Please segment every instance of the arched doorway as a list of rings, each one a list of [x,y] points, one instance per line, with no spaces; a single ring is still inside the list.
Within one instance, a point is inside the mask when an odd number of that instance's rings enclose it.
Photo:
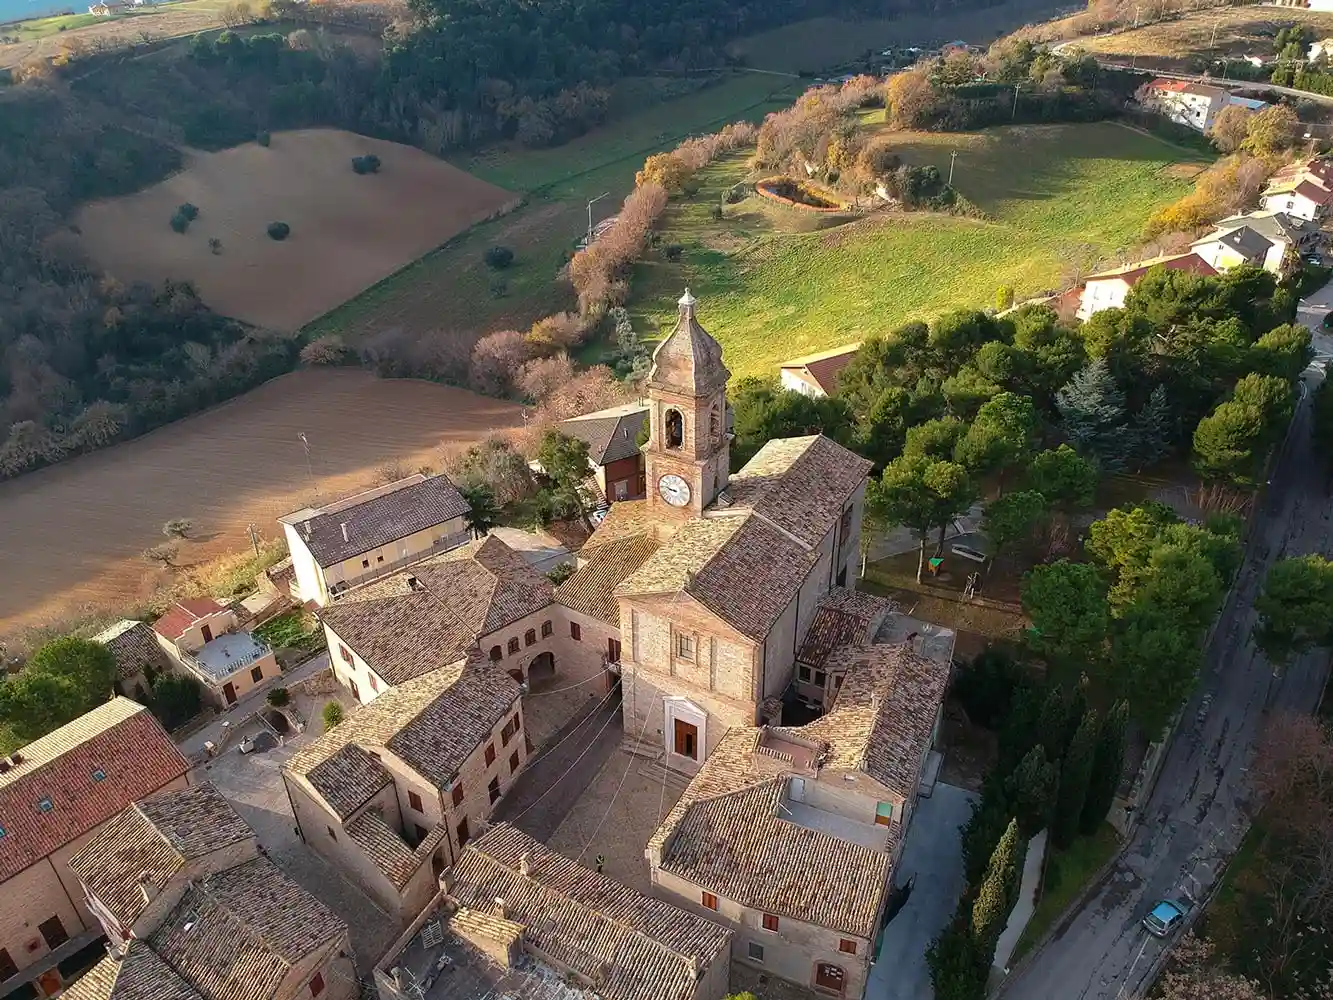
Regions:
[[[531,690],[538,690],[541,686],[551,684],[555,678],[555,666],[553,654],[549,652],[543,652],[535,657],[528,666],[528,680]]]
[[[264,717],[266,721],[278,735],[283,736],[287,735],[291,729],[290,723],[284,713],[275,709],[271,709],[266,712]]]
[[[445,863],[443,857],[437,853],[432,858],[431,867],[433,876],[437,882],[445,869]]]
[[[514,668],[507,671],[509,677],[519,683],[524,683],[525,678],[521,669]]]

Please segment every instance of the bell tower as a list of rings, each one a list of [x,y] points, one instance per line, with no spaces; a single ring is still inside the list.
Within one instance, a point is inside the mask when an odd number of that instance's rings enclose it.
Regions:
[[[655,350],[646,386],[650,412],[650,437],[644,448],[648,497],[654,511],[664,516],[698,517],[728,483],[730,456],[726,387],[730,373],[723,363],[721,347],[699,324],[695,315],[696,300],[687,289],[678,302],[678,319],[675,329]]]

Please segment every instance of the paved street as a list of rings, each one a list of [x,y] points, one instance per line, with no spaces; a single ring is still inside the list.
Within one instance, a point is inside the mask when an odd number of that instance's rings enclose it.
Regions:
[[[1159,898],[1188,891],[1201,896],[1211,885],[1222,860],[1235,851],[1248,825],[1246,771],[1268,705],[1280,710],[1314,710],[1327,675],[1328,653],[1316,651],[1296,661],[1279,677],[1249,641],[1255,617],[1252,607],[1270,565],[1281,556],[1333,552],[1333,522],[1326,497],[1325,464],[1310,453],[1310,393],[1322,377],[1322,371],[1306,372],[1306,388],[1279,460],[1239,578],[1206,655],[1203,676],[1132,843],[1081,908],[1060,926],[1050,944],[1014,973],[1001,992],[1009,1000],[1125,1000],[1143,993],[1165,945],[1139,928],[1139,919]],[[1333,286],[1327,286],[1304,303],[1300,319],[1316,331],[1333,295]],[[1316,332],[1316,349],[1324,356],[1331,354],[1328,339]]]
[[[244,719],[265,706],[268,691],[277,686],[287,687],[329,667],[329,656],[326,652],[289,671],[248,691],[229,710],[219,715],[206,726],[180,741],[180,749],[187,757],[204,752],[205,743],[210,741],[217,745],[221,745],[225,724],[234,727],[239,720]]]
[[[885,929],[876,961],[872,967],[866,992],[867,1000],[920,1000],[931,995],[930,974],[924,957],[932,939],[946,926],[955,909],[964,880],[959,827],[968,820],[976,793],[938,782],[931,797],[918,800],[899,865],[894,872],[894,881],[900,885],[915,877],[912,893],[903,907]]]

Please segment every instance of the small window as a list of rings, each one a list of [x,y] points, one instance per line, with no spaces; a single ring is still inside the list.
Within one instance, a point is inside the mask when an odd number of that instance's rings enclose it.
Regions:
[[[493,744],[488,744],[485,751],[485,764],[489,766],[494,763],[496,756],[496,752]]]
[[[684,422],[682,414],[677,409],[667,409],[665,416],[665,447],[672,449],[681,448],[683,444],[684,430]]]
[[[801,681],[808,682],[811,680],[811,669],[803,666],[798,668],[798,676]]]
[[[517,711],[512,721],[514,733],[517,733],[521,731],[521,716]]]
[[[839,674],[834,676],[833,681],[834,691],[840,690],[844,680],[844,675]]]
[[[876,825],[883,825],[887,826],[891,824],[893,808],[892,803],[878,802],[876,808],[876,812],[875,821]]]
[[[853,940],[844,938],[839,940],[839,952],[852,955],[857,955],[857,943]]]
[[[460,848],[466,845],[470,836],[467,818],[463,818],[456,827],[457,840]]]
[[[253,682],[257,683],[263,681],[263,670],[261,666],[257,666],[251,669],[251,677]]]
[[[53,802],[48,796],[38,800],[37,807],[41,812],[46,813],[53,810]]]
[[[581,641],[581,627],[579,623],[571,622],[570,625],[570,634],[572,639],[576,641]]]
[[[755,942],[748,942],[748,956],[752,961],[764,962],[764,946]]]
[[[501,731],[502,746],[507,746],[514,733],[512,722],[506,722]]]
[[[325,988],[324,980],[321,972],[316,972],[310,981],[309,986],[311,997],[317,997],[322,994]]]
[[[685,634],[677,634],[676,641],[676,654],[678,658],[688,660],[693,660],[695,653],[694,636]]]
[[[369,568],[370,564],[369,559],[367,558],[362,560],[362,568]]]
[[[515,637],[508,640],[507,649],[509,655],[517,654],[520,650],[519,638]]]
[[[415,833],[418,844],[425,840],[429,833],[427,828],[420,824],[415,824]]]
[[[518,751],[514,751],[510,756],[509,763],[511,774],[516,772],[519,768],[520,764],[520,757]]]
[[[525,631],[524,642],[525,646],[531,646],[535,644],[537,640],[536,631],[533,629],[529,629]]]
[[[779,928],[779,918],[777,915],[765,913],[762,917],[762,925],[764,930],[776,932]]]
[[[368,673],[368,678],[369,684],[373,692],[379,692],[378,684],[376,676],[372,673]]]
[[[495,645],[490,648],[489,655],[489,659],[493,662],[497,662],[501,660],[503,655],[500,645]]]
[[[339,652],[341,659],[348,664],[353,664],[353,657],[351,652],[344,645],[340,644],[339,647]]]
[[[488,792],[490,804],[494,804],[500,798],[501,794],[499,781],[498,777],[492,779],[488,785]]]
[[[706,908],[712,910],[717,911],[719,907],[718,904],[718,899],[715,894],[708,892],[703,892],[701,898],[702,905]]]
[[[92,770],[91,775],[93,781],[98,782],[105,780],[106,776],[104,769],[99,767]]]
[[[418,813],[424,812],[424,808],[422,800],[419,794],[414,791],[408,791],[409,806]]]
[[[337,835],[334,829],[330,826],[326,826],[327,833],[332,840],[337,840]]]
[[[827,677],[823,671],[814,671],[813,683],[817,686],[821,688],[825,686]]]
[[[384,559],[383,555],[377,555],[376,560],[377,564],[383,563]]]
[[[551,636],[553,633],[553,626],[552,622],[548,620],[543,622],[541,626],[541,635],[543,638]]]
[[[456,780],[452,790],[452,802],[454,806],[461,806],[464,800],[464,788],[461,781]]]

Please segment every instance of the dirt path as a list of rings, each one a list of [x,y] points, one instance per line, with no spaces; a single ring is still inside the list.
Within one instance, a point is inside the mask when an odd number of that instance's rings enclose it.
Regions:
[[[381,380],[360,371],[316,369],[289,374],[214,409],[167,426],[129,442],[0,484],[0,633],[20,625],[37,624],[76,609],[132,602],[150,592],[155,577],[139,554],[162,540],[161,525],[172,517],[192,518],[200,540],[188,543],[182,554],[189,562],[247,546],[246,525],[256,523],[262,538],[280,538],[276,517],[309,501],[317,490],[324,500],[367,483],[386,462],[399,459],[410,471],[422,465],[442,467],[441,449],[460,449],[496,430],[521,423],[519,406],[449,387],[414,380]],[[310,474],[298,435],[303,432],[311,444]]]

